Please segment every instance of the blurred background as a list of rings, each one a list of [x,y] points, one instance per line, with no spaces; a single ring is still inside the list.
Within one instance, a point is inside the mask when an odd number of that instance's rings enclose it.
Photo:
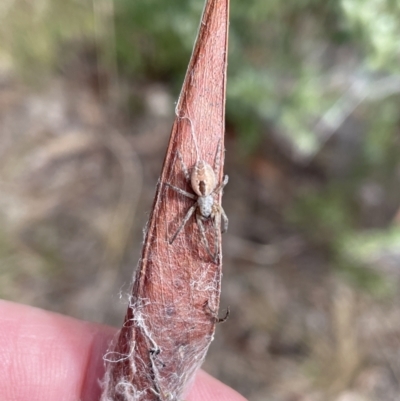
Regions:
[[[225,172],[231,177],[222,202],[231,222],[229,231],[224,237],[224,271],[221,308],[231,307],[231,317],[218,330],[203,368],[253,401],[392,401],[400,399],[400,208],[400,2],[391,0],[232,0],[227,98]],[[132,275],[139,257],[143,235],[174,116],[174,106],[182,84],[203,7],[202,0],[0,0],[0,297],[85,319],[120,326],[125,312]]]

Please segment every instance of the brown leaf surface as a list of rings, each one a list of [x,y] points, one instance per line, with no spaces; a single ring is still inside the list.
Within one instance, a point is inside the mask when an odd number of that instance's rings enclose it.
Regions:
[[[208,0],[203,13],[197,40],[190,62],[176,110],[177,116],[174,123],[146,234],[141,258],[135,278],[131,300],[124,323],[113,350],[104,357],[108,364],[102,401],[159,400],[180,400],[188,384],[203,361],[214,334],[220,296],[221,266],[221,240],[219,230],[216,235],[210,220],[205,223],[206,238],[214,252],[214,234],[218,237],[218,256],[216,264],[210,257],[202,241],[193,215],[172,244],[168,242],[194,201],[177,193],[165,184],[169,183],[193,194],[190,184],[186,182],[177,154],[181,154],[185,164],[191,169],[200,158],[213,166],[217,150],[221,161],[216,175],[219,183],[223,177],[225,100],[229,0]]]

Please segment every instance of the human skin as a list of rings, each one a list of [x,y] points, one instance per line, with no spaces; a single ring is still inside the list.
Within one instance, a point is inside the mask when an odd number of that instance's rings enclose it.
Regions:
[[[102,357],[116,332],[115,328],[79,320],[33,307],[0,300],[0,401],[98,401],[101,393],[99,382],[103,375],[104,369]],[[186,398],[190,401],[246,401],[243,397],[230,388],[204,372],[200,371],[191,390]]]

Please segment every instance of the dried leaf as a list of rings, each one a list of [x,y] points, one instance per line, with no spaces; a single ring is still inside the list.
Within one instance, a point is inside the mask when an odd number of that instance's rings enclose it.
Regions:
[[[219,307],[221,272],[221,236],[219,230],[214,230],[211,219],[205,222],[205,233],[208,243],[213,246],[216,234],[218,256],[214,262],[208,253],[193,215],[171,245],[169,241],[194,201],[174,191],[167,184],[171,184],[193,194],[191,186],[186,180],[178,156],[179,152],[185,164],[191,169],[199,160],[204,160],[213,167],[216,155],[221,161],[215,174],[219,183],[223,177],[225,98],[229,0],[208,0],[205,6],[197,39],[176,110],[177,116],[174,123],[146,234],[142,255],[135,278],[131,300],[124,323],[113,350],[106,355],[107,370],[102,401],[120,401],[181,400],[184,392],[203,360],[214,335],[216,316]]]

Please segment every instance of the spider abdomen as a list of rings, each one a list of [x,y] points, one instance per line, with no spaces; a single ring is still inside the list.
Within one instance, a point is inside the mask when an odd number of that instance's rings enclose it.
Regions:
[[[208,195],[206,196],[200,196],[197,201],[198,206],[200,213],[201,216],[205,218],[209,218],[211,216],[214,202],[212,195]]]

